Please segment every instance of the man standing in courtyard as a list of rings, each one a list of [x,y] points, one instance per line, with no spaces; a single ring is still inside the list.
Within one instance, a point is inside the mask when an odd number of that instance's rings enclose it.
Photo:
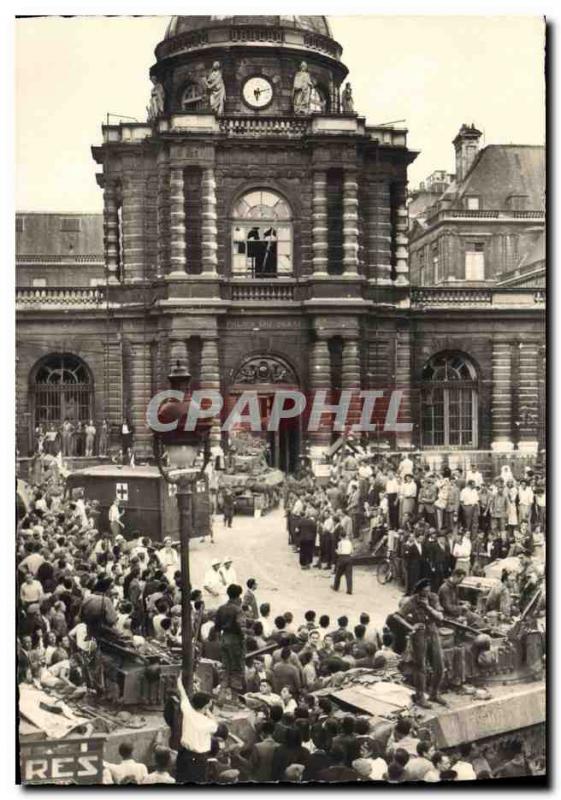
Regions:
[[[353,545],[347,532],[342,531],[337,547],[337,556],[335,576],[332,589],[338,592],[342,576],[345,576],[347,591],[350,596],[353,592],[353,559],[352,561]]]

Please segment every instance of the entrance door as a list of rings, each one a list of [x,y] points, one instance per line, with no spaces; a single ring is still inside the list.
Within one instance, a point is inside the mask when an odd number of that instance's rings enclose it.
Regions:
[[[296,419],[282,420],[277,431],[267,431],[276,391],[298,390],[298,384],[293,370],[287,363],[277,357],[266,356],[262,357],[252,357],[242,364],[235,375],[228,400],[230,410],[242,392],[256,392],[259,400],[259,408],[261,420],[261,434],[254,433],[255,436],[261,435],[267,441],[270,465],[285,472],[295,472],[297,468],[300,444],[300,421]]]

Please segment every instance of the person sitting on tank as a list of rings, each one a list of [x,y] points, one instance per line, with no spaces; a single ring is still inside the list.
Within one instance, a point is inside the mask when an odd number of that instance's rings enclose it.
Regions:
[[[469,625],[476,627],[482,627],[484,623],[480,616],[472,611],[468,602],[459,600],[458,588],[466,576],[465,571],[457,567],[441,586],[438,592],[438,598],[443,610],[445,617],[460,622],[465,622]]]
[[[131,644],[131,639],[126,632],[121,631],[116,627],[119,617],[108,595],[114,580],[108,576],[100,576],[97,581],[92,593],[83,600],[80,612],[80,620],[86,624],[88,635],[98,641],[105,639],[124,644]]]
[[[506,619],[510,619],[513,614],[513,595],[516,591],[516,578],[514,574],[505,569],[502,571],[500,583],[490,589],[484,601],[485,612],[498,612]]]

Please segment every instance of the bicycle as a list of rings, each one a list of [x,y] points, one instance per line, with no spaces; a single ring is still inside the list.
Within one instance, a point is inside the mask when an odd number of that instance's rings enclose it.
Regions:
[[[384,585],[392,581],[394,578],[399,581],[399,568],[396,555],[395,555],[394,551],[390,551],[378,565],[376,572],[377,579],[380,584]]]

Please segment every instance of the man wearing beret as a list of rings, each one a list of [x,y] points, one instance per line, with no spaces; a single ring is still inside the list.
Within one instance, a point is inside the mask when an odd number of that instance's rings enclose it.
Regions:
[[[415,702],[422,708],[430,708],[431,706],[426,697],[426,675],[427,663],[432,669],[432,684],[429,699],[442,705],[448,705],[439,693],[444,671],[443,656],[439,630],[438,625],[443,621],[443,614],[437,597],[430,589],[430,579],[426,578],[417,582],[413,591],[413,595],[404,602],[400,609],[399,613],[413,628],[410,638],[414,671],[414,683],[416,691],[414,698]]]

